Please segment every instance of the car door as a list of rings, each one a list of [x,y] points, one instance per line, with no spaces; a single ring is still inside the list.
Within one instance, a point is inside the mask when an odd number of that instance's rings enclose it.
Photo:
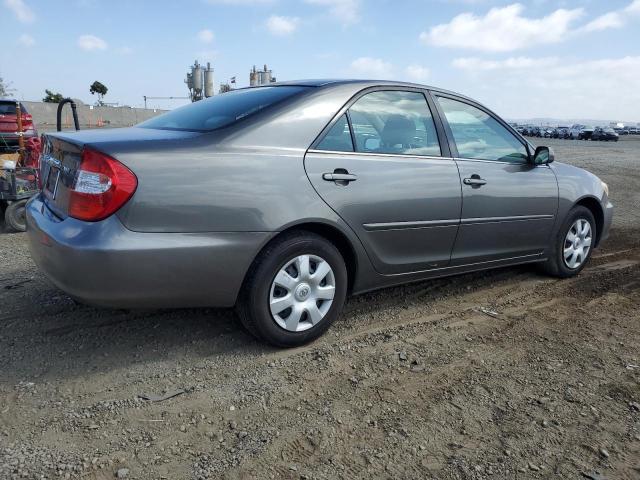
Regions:
[[[441,147],[438,134],[443,138],[442,126],[434,121],[425,93],[419,90],[375,89],[362,92],[340,112],[305,155],[306,172],[315,189],[328,205],[350,226],[360,239],[377,271],[384,274],[394,274],[419,271],[448,266],[459,223],[461,203],[460,181],[456,164],[449,156],[448,146]]]
[[[555,175],[548,165],[534,165],[530,160],[531,153],[526,143],[489,111],[467,100],[447,95],[434,95],[462,180],[462,210],[460,227],[452,255],[452,265],[473,264],[515,258],[524,259],[540,255],[548,247],[558,207],[558,187]]]

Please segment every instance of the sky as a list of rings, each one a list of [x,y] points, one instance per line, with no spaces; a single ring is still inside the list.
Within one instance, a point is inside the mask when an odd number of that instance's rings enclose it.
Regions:
[[[523,0],[519,2],[494,0],[25,0],[0,0],[0,76],[14,88],[13,96],[26,100],[40,100],[46,88],[91,103],[97,100],[89,94],[89,85],[96,79],[110,88],[104,101],[142,107],[144,96],[186,96],[185,74],[194,60],[213,63],[217,86],[235,75],[238,87],[248,85],[250,67],[267,63],[278,80],[318,78],[364,78],[409,81],[442,87],[473,97],[506,118],[582,118],[640,122],[640,0]],[[149,100],[149,107],[164,108],[177,106],[185,101]]]

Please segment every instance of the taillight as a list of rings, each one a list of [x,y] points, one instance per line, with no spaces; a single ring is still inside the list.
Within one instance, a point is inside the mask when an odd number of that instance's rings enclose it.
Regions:
[[[68,211],[69,215],[75,218],[86,221],[99,221],[113,214],[129,200],[137,188],[137,178],[126,166],[114,159],[100,152],[85,148],[82,153],[81,161],[77,174],[74,187],[70,191]]]

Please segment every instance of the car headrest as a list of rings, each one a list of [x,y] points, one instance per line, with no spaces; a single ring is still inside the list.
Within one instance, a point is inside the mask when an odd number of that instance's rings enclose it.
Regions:
[[[410,145],[416,133],[415,123],[409,118],[403,115],[397,114],[393,114],[388,117],[381,133],[381,139],[385,146],[390,147],[397,145]]]

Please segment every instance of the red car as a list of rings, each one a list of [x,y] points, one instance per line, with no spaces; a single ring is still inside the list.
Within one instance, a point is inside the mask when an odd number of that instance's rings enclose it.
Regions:
[[[19,137],[17,132],[18,128],[16,109],[17,100],[5,99],[0,99],[0,149],[17,146]],[[25,141],[26,144],[30,138],[37,138],[38,136],[32,117],[27,111],[23,104],[20,104],[22,113],[22,123]]]

